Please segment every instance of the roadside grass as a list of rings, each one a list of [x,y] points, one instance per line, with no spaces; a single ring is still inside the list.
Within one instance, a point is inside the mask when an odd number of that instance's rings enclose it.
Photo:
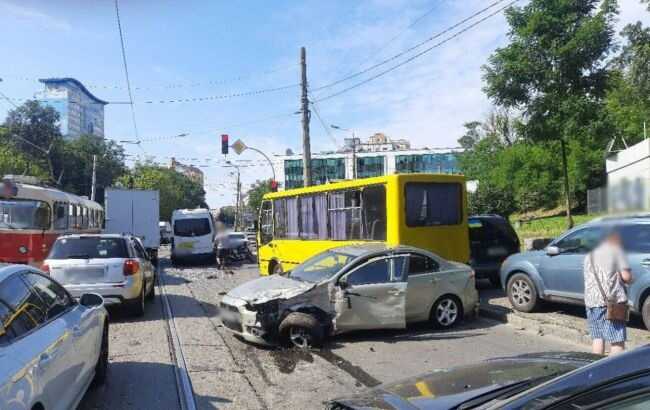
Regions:
[[[533,220],[526,222],[519,222],[516,217],[511,217],[511,222],[521,240],[529,238],[554,238],[558,236],[562,233],[567,230],[566,216],[556,216]],[[574,225],[579,225],[587,222],[599,216],[600,215],[589,215],[584,214],[580,215],[573,215]]]

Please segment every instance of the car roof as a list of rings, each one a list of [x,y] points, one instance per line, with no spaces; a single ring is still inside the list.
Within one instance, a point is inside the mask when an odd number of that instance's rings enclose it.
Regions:
[[[347,245],[329,249],[332,251],[345,254],[356,257],[369,256],[373,254],[380,254],[389,251],[416,252],[426,254],[431,254],[431,252],[423,249],[402,245],[390,245],[380,242],[372,242],[370,243]]]
[[[650,213],[637,213],[633,214],[608,215],[595,218],[592,220],[585,223],[584,225],[599,224],[624,223],[650,223]]]
[[[107,238],[121,238],[128,239],[126,238],[131,238],[134,236],[127,234],[101,234],[97,233],[99,234],[65,234],[58,237],[57,239],[68,238],[78,238],[91,237],[96,238],[94,237]]]
[[[0,264],[0,282],[2,281],[11,275],[17,272],[26,271],[24,270],[38,271],[37,269],[29,265],[19,264]]]

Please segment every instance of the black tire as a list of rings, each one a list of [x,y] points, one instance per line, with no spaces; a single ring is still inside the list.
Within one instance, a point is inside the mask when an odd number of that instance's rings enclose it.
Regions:
[[[282,266],[279,262],[275,262],[273,265],[272,272],[272,274],[276,274],[280,275],[284,273]]]
[[[535,285],[528,275],[521,273],[516,273],[508,281],[506,289],[507,295],[513,308],[519,311],[529,313],[537,309],[539,302],[539,297]]]
[[[650,295],[648,295],[645,300],[642,306],[641,312],[643,321],[646,328],[646,329],[650,330]]]
[[[463,309],[461,301],[455,295],[443,295],[436,301],[431,310],[430,315],[430,321],[433,327],[439,329],[451,328],[463,320]]]
[[[143,284],[139,297],[135,300],[130,302],[129,312],[131,316],[138,317],[142,317],[145,313],[145,285]]]
[[[95,374],[92,383],[92,388],[98,387],[104,384],[106,380],[107,376],[109,361],[109,330],[108,325],[105,325],[103,331],[100,349],[100,353],[95,367]]]
[[[498,273],[494,273],[489,276],[489,280],[492,286],[498,289],[502,288],[501,287],[501,282],[500,277]]]
[[[292,312],[282,322],[279,327],[279,333],[281,341],[285,346],[305,349],[322,347],[324,336],[323,327],[319,321],[312,315],[300,312]]]
[[[156,280],[155,273],[152,279],[152,282],[150,291],[147,293],[146,298],[149,301],[153,300],[155,298],[156,288]]]

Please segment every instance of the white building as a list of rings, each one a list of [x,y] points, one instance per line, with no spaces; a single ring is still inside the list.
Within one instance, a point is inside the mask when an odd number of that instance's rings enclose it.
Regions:
[[[650,139],[646,139],[624,150],[610,154],[606,159],[607,185],[607,202],[609,212],[650,210]]]
[[[104,106],[108,103],[96,97],[85,88],[82,83],[73,78],[49,78],[38,80],[46,86],[43,91],[36,94],[36,98],[44,105],[51,106],[60,114],[60,127],[62,135],[68,139],[75,139],[82,135],[93,135],[104,138]]]

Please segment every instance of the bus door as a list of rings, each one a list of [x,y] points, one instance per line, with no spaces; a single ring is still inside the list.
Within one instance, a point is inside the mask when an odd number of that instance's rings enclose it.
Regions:
[[[277,255],[277,248],[273,242],[274,223],[273,212],[273,203],[269,200],[264,200],[261,205],[260,210],[257,237],[257,252],[258,262],[262,272],[268,272],[268,264],[273,259],[279,259],[279,255]]]

